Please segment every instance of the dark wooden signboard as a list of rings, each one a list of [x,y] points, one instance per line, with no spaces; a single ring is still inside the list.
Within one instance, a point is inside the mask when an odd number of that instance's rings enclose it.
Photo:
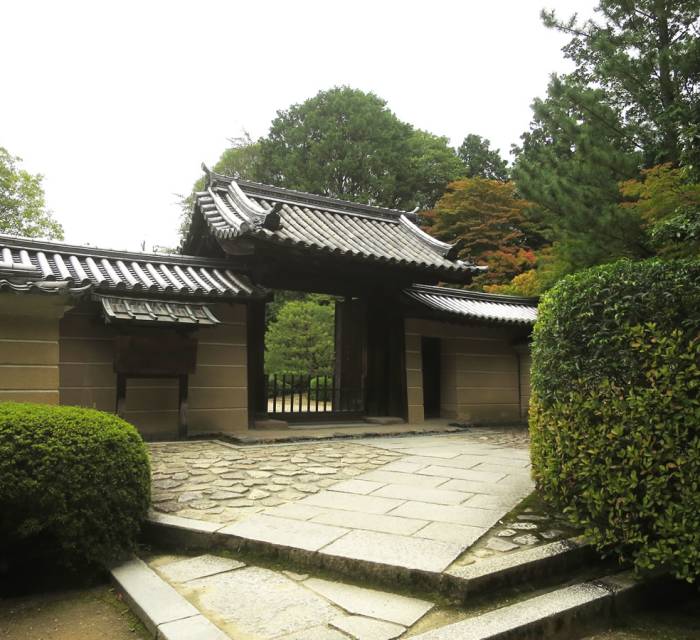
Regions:
[[[116,337],[114,367],[117,373],[133,376],[148,377],[146,376],[160,377],[184,375],[194,373],[196,368],[197,346],[197,340],[193,337],[172,332],[160,332],[152,335],[124,335]]]

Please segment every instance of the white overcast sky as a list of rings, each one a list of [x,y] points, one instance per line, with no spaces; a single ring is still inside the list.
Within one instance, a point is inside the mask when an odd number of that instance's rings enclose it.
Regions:
[[[563,17],[577,11],[582,18],[592,16],[595,0],[454,0],[248,1],[62,1],[3,0],[0,10],[0,145],[24,159],[24,168],[43,174],[48,206],[63,225],[67,242],[125,249],[177,246],[179,211],[176,194],[187,192],[200,174],[201,161],[212,165],[227,146],[227,139],[247,130],[254,138],[265,134],[276,111],[338,84],[376,92],[400,118],[435,134],[446,135],[457,146],[468,132],[488,137],[505,155],[529,124],[532,98],[544,94],[550,73],[569,69],[559,50],[567,39],[542,27],[538,13],[543,6],[557,9]]]

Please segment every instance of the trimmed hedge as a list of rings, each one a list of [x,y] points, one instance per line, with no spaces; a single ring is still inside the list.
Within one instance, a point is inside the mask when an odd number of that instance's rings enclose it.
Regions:
[[[656,260],[643,262],[620,261],[567,277],[542,298],[533,338],[530,426],[534,477],[543,496],[568,515],[575,524],[582,526],[601,550],[612,551],[642,570],[665,569],[689,581],[700,575],[700,263],[692,261],[662,262]]]
[[[0,556],[10,563],[18,558],[48,557],[63,565],[75,567],[112,561],[132,549],[150,502],[150,467],[145,445],[135,428],[115,415],[76,407],[7,403],[0,403]]]

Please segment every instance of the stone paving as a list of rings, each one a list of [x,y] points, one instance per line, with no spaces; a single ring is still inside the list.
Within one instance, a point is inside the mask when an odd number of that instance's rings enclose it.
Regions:
[[[388,640],[401,636],[434,607],[434,603],[421,599],[285,571],[247,565],[232,558],[210,555],[189,558],[165,555],[150,558],[150,566],[230,638],[253,640]]]
[[[241,446],[211,441],[151,445],[154,507],[158,511],[227,525],[220,531],[243,537],[344,557],[441,572],[532,491],[527,435],[523,429],[472,429],[455,435],[389,437],[297,444]]]

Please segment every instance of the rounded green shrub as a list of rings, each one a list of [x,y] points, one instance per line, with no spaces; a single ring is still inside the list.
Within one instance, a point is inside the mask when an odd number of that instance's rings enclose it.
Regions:
[[[12,403],[0,403],[0,557],[10,564],[19,557],[47,557],[62,565],[77,567],[112,561],[132,549],[150,502],[150,469],[147,451],[140,436],[134,427],[114,415],[84,408]]]
[[[536,482],[542,495],[582,527],[602,551],[614,552],[641,570],[662,569],[689,580],[700,576],[700,262],[621,261],[567,277],[542,298],[533,337],[530,427],[533,469]]]

